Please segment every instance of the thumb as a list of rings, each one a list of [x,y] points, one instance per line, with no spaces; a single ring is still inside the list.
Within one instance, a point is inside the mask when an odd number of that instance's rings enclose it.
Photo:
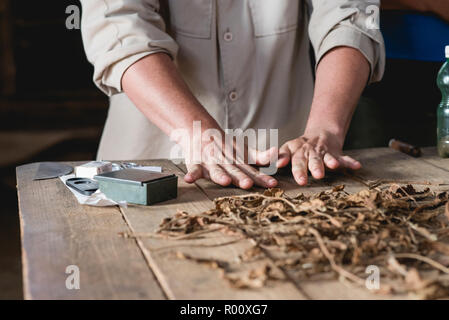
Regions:
[[[188,183],[193,183],[198,180],[202,178],[202,166],[198,164],[187,164],[187,172],[184,177],[184,180]]]
[[[287,144],[284,144],[279,150],[279,155],[278,160],[276,165],[279,169],[280,168],[287,166],[290,163],[291,159],[291,152]]]
[[[279,151],[277,147],[271,147],[271,148],[265,151],[260,151],[253,149],[250,150],[249,155],[250,153],[250,158],[254,164],[258,165],[259,166],[264,166],[268,165],[273,162],[277,161],[278,157]]]

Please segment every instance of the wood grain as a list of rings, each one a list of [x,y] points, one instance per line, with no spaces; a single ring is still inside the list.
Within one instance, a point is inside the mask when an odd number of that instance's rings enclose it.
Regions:
[[[292,274],[285,270],[285,272],[295,284],[308,299],[385,299],[386,297],[372,293],[364,288],[344,284],[331,276],[326,281],[313,279],[309,281],[301,281],[295,280]],[[284,190],[289,196],[295,196],[299,193],[309,194],[319,192],[330,188],[333,186],[344,184],[353,191],[362,189],[366,186],[341,174],[334,174],[328,175],[324,180],[317,180],[310,178],[308,187],[301,187],[296,184],[289,171],[286,169],[280,171],[276,176],[279,183],[278,187]],[[237,194],[243,194],[256,191],[263,191],[254,187],[254,190],[249,191],[245,191],[235,188],[222,188],[209,181],[201,180],[196,183],[210,199]],[[274,255],[267,251],[264,253],[269,257],[274,258]],[[179,165],[180,169],[186,171],[185,165]]]
[[[449,172],[449,158],[442,158],[438,156],[437,149],[434,147],[431,147],[427,148],[423,148],[423,155],[420,159],[425,162],[445,171]]]
[[[389,148],[378,148],[376,149],[368,149],[356,150],[348,152],[348,154],[360,160],[364,167],[356,174],[367,180],[373,181],[378,180],[391,180],[417,182],[428,182],[436,184],[444,184],[449,180],[446,171],[433,164],[439,162],[435,150],[428,149],[426,157],[415,158],[405,154]]]
[[[130,232],[118,208],[97,208],[79,205],[75,198],[59,179],[40,181],[32,181],[38,164],[31,164],[17,168],[18,189],[22,243],[24,293],[25,299],[165,299],[164,295],[146,262],[134,239],[124,239],[119,237],[119,232]],[[65,272],[68,265],[77,265],[80,271],[80,290],[68,290],[64,284],[68,276]]]
[[[287,168],[279,171],[276,177],[279,182],[279,187],[286,191],[287,195],[294,196],[300,193],[309,194],[319,192],[337,185],[344,184],[347,192],[356,192],[367,188],[368,184],[382,181],[386,182],[423,183],[423,187],[430,187],[434,189],[449,189],[444,184],[449,181],[449,173],[436,166],[421,159],[417,159],[388,148],[380,148],[348,151],[349,154],[362,162],[363,167],[359,172],[344,174],[340,172],[328,173],[323,180],[316,180],[309,176],[309,185],[305,187],[298,187]],[[325,281],[303,281],[298,284],[307,296],[313,299],[388,299],[407,298],[404,296],[385,296],[372,293],[364,288],[346,285],[336,280],[327,280]],[[222,188],[209,181],[201,180],[196,183],[202,191],[207,195],[209,199],[236,194],[243,194],[249,192],[234,188]],[[427,149],[428,159],[432,159],[435,164],[441,165],[441,159],[435,156],[435,150]],[[185,172],[187,168],[182,164],[178,167]]]
[[[204,235],[198,239],[172,240],[160,237],[155,234],[163,219],[175,215],[179,210],[194,214],[203,212],[213,207],[213,198],[263,190],[257,189],[246,191],[231,187],[223,188],[205,180],[190,185],[183,182],[185,167],[166,160],[141,161],[142,164],[163,166],[164,171],[177,174],[179,178],[179,190],[177,199],[148,207],[133,205],[123,209],[113,208],[96,208],[78,205],[73,196],[59,180],[31,181],[36,169],[35,163],[17,168],[19,199],[22,233],[25,296],[29,299],[75,299],[79,298],[90,299],[100,298],[107,299],[141,298],[148,299],[380,299],[391,299],[399,297],[377,295],[365,289],[346,285],[335,279],[325,280],[295,281],[285,272],[274,267],[276,271],[285,276],[285,281],[268,281],[267,286],[257,289],[236,289],[231,287],[220,270],[198,260],[213,260],[227,263],[233,272],[244,272],[265,264],[272,266],[271,252],[266,252],[264,258],[252,265],[240,264],[240,257],[248,249],[255,245],[254,241],[247,237],[226,234],[218,231]],[[308,187],[298,187],[287,170],[280,171],[277,176],[281,187],[290,195],[318,192],[336,185],[344,184],[349,192],[356,192],[374,183],[383,182],[416,183],[436,189],[449,190],[449,172],[446,168],[448,160],[438,158],[434,149],[425,149],[423,157],[417,159],[387,148],[359,150],[347,152],[362,162],[364,168],[356,173],[328,173],[325,179],[319,181],[312,179]],[[81,290],[66,290],[65,285],[65,267],[72,264],[79,265],[81,272]],[[119,232],[125,232],[130,238],[118,237]],[[181,259],[180,252],[188,259]]]
[[[169,161],[149,161],[144,163],[148,165],[161,165],[165,171],[177,174],[179,178],[178,199],[149,207],[135,206],[129,206],[123,209],[125,215],[135,233],[143,235],[139,239],[149,257],[149,262],[160,277],[159,280],[167,291],[167,295],[173,299],[303,299],[307,297],[289,281],[271,283],[266,287],[258,289],[233,289],[222,276],[220,270],[211,268],[206,265],[178,257],[178,252],[196,259],[214,260],[230,262],[238,272],[245,272],[238,262],[242,253],[255,245],[250,239],[232,236],[228,236],[218,231],[198,240],[170,240],[151,237],[145,237],[145,234],[154,234],[164,218],[173,216],[179,210],[185,211],[192,214],[200,213],[212,208],[213,204],[211,200],[194,185],[189,185],[184,182],[182,171]],[[258,262],[258,265],[271,263],[270,259],[266,258]]]

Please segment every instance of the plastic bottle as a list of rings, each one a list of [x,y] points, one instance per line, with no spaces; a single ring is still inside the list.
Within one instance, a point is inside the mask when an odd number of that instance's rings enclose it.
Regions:
[[[445,64],[442,67],[438,74],[437,80],[437,84],[442,94],[442,100],[438,108],[437,113],[437,126],[438,152],[441,157],[445,158],[449,157],[449,46],[446,46],[445,50],[446,60]]]

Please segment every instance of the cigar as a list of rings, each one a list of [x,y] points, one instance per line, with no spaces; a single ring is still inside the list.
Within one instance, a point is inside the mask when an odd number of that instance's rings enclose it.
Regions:
[[[389,147],[396,150],[411,156],[415,157],[419,157],[423,154],[420,148],[401,141],[395,139],[391,139],[389,142]]]

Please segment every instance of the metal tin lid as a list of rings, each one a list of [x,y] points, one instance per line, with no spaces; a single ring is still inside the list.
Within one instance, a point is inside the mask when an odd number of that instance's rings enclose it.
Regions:
[[[174,174],[160,173],[142,170],[136,169],[125,169],[121,170],[100,174],[95,176],[94,179],[98,181],[106,181],[137,185],[144,185],[142,184],[169,178],[175,176]]]

